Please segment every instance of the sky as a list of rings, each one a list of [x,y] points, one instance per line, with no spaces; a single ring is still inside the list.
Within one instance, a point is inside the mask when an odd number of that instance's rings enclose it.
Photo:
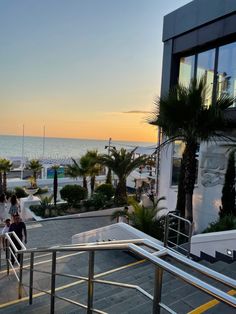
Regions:
[[[162,40],[162,30],[163,16],[191,1],[188,0],[23,0],[0,0],[0,103],[1,113],[0,134],[22,135],[23,124],[26,136],[42,136],[44,129],[47,137],[106,139],[134,141],[156,142],[156,128],[147,124],[146,120],[150,112],[154,110],[154,99],[159,96],[160,87],[163,45]]]

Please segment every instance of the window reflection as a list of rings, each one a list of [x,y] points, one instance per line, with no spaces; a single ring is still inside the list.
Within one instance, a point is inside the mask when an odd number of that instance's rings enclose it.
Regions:
[[[198,54],[197,67],[197,79],[199,80],[203,77],[207,87],[204,97],[205,101],[205,105],[208,106],[211,104],[212,100],[213,85],[214,79],[214,74],[215,54],[215,50],[214,49]]]
[[[173,147],[172,164],[172,176],[171,185],[178,185],[180,170],[182,156],[185,148],[185,143],[184,143],[181,141],[175,141]]]
[[[217,81],[217,96],[224,95],[230,96],[228,95],[230,95],[234,97],[236,96],[236,43],[233,43],[226,45],[219,48],[219,54],[218,67],[217,74],[218,72]]]
[[[175,141],[173,145],[172,164],[172,172],[171,185],[174,186],[178,185],[179,181],[180,170],[181,166],[181,162],[183,155],[184,150],[185,148],[185,144],[183,141],[179,140],[177,141]],[[195,184],[197,184],[198,168],[199,151],[200,145],[198,145],[196,155],[196,177]]]
[[[190,56],[188,57],[183,57],[180,59],[179,74],[179,84],[184,85],[182,86],[188,87],[192,78],[194,77],[194,62],[195,58],[194,56]]]

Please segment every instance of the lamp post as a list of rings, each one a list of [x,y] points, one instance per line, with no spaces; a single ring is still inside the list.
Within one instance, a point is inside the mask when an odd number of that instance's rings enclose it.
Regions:
[[[111,170],[109,167],[108,170],[106,179],[106,183],[108,183],[112,184],[112,175]],[[109,138],[108,146],[107,144],[105,147],[105,149],[108,149],[108,155],[110,155],[111,148],[116,149],[116,148],[115,146],[111,146],[111,140],[113,139]]]

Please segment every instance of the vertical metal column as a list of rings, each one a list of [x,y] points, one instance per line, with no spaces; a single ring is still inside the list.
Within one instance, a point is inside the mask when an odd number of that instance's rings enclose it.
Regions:
[[[29,304],[31,305],[33,301],[33,282],[34,266],[34,252],[31,252],[30,257],[30,270],[29,285]]]
[[[94,251],[90,251],[89,254],[89,261],[88,278],[88,289],[87,306],[87,314],[92,314],[93,302],[94,283],[93,281],[94,277],[94,257],[95,253]]]
[[[50,314],[54,314],[55,308],[55,285],[56,269],[56,252],[55,250],[52,254],[52,260],[51,277],[51,299],[50,310]]]
[[[6,240],[6,252],[7,266],[7,274],[9,277],[9,267],[10,269],[9,264],[10,253],[9,248],[9,242],[10,241]]]
[[[1,253],[1,248],[2,242],[0,245],[0,270],[1,268],[1,260],[2,262],[1,258],[2,252]],[[5,243],[5,238],[1,238],[0,236],[0,241],[4,241]]]
[[[163,269],[159,268],[161,267],[156,267],[155,270],[155,275],[154,290],[153,307],[153,314],[160,314],[161,308],[160,303],[161,301],[162,285]]]
[[[164,247],[167,247],[168,245],[169,228],[169,216],[168,213],[165,217],[165,221],[164,234]]]
[[[180,234],[180,221],[181,223],[180,219],[177,219],[177,225],[178,223],[177,232],[178,230],[177,235],[177,246],[179,246]]]
[[[23,254],[20,254],[20,261],[19,274],[19,278],[18,293],[18,299],[21,299],[22,297],[22,286],[23,270]]]

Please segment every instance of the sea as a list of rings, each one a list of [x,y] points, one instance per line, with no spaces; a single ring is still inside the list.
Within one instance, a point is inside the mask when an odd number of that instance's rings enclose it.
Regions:
[[[100,153],[107,153],[107,147],[109,144],[109,140],[80,139],[70,138],[63,138],[41,137],[24,136],[0,135],[0,158],[10,158],[14,157],[21,158],[22,156],[28,159],[59,159],[78,158],[85,154],[89,150],[96,150]],[[110,145],[119,149],[122,147],[128,150],[137,147],[146,147],[148,148],[153,147],[154,143],[139,142],[119,141],[111,141]]]

